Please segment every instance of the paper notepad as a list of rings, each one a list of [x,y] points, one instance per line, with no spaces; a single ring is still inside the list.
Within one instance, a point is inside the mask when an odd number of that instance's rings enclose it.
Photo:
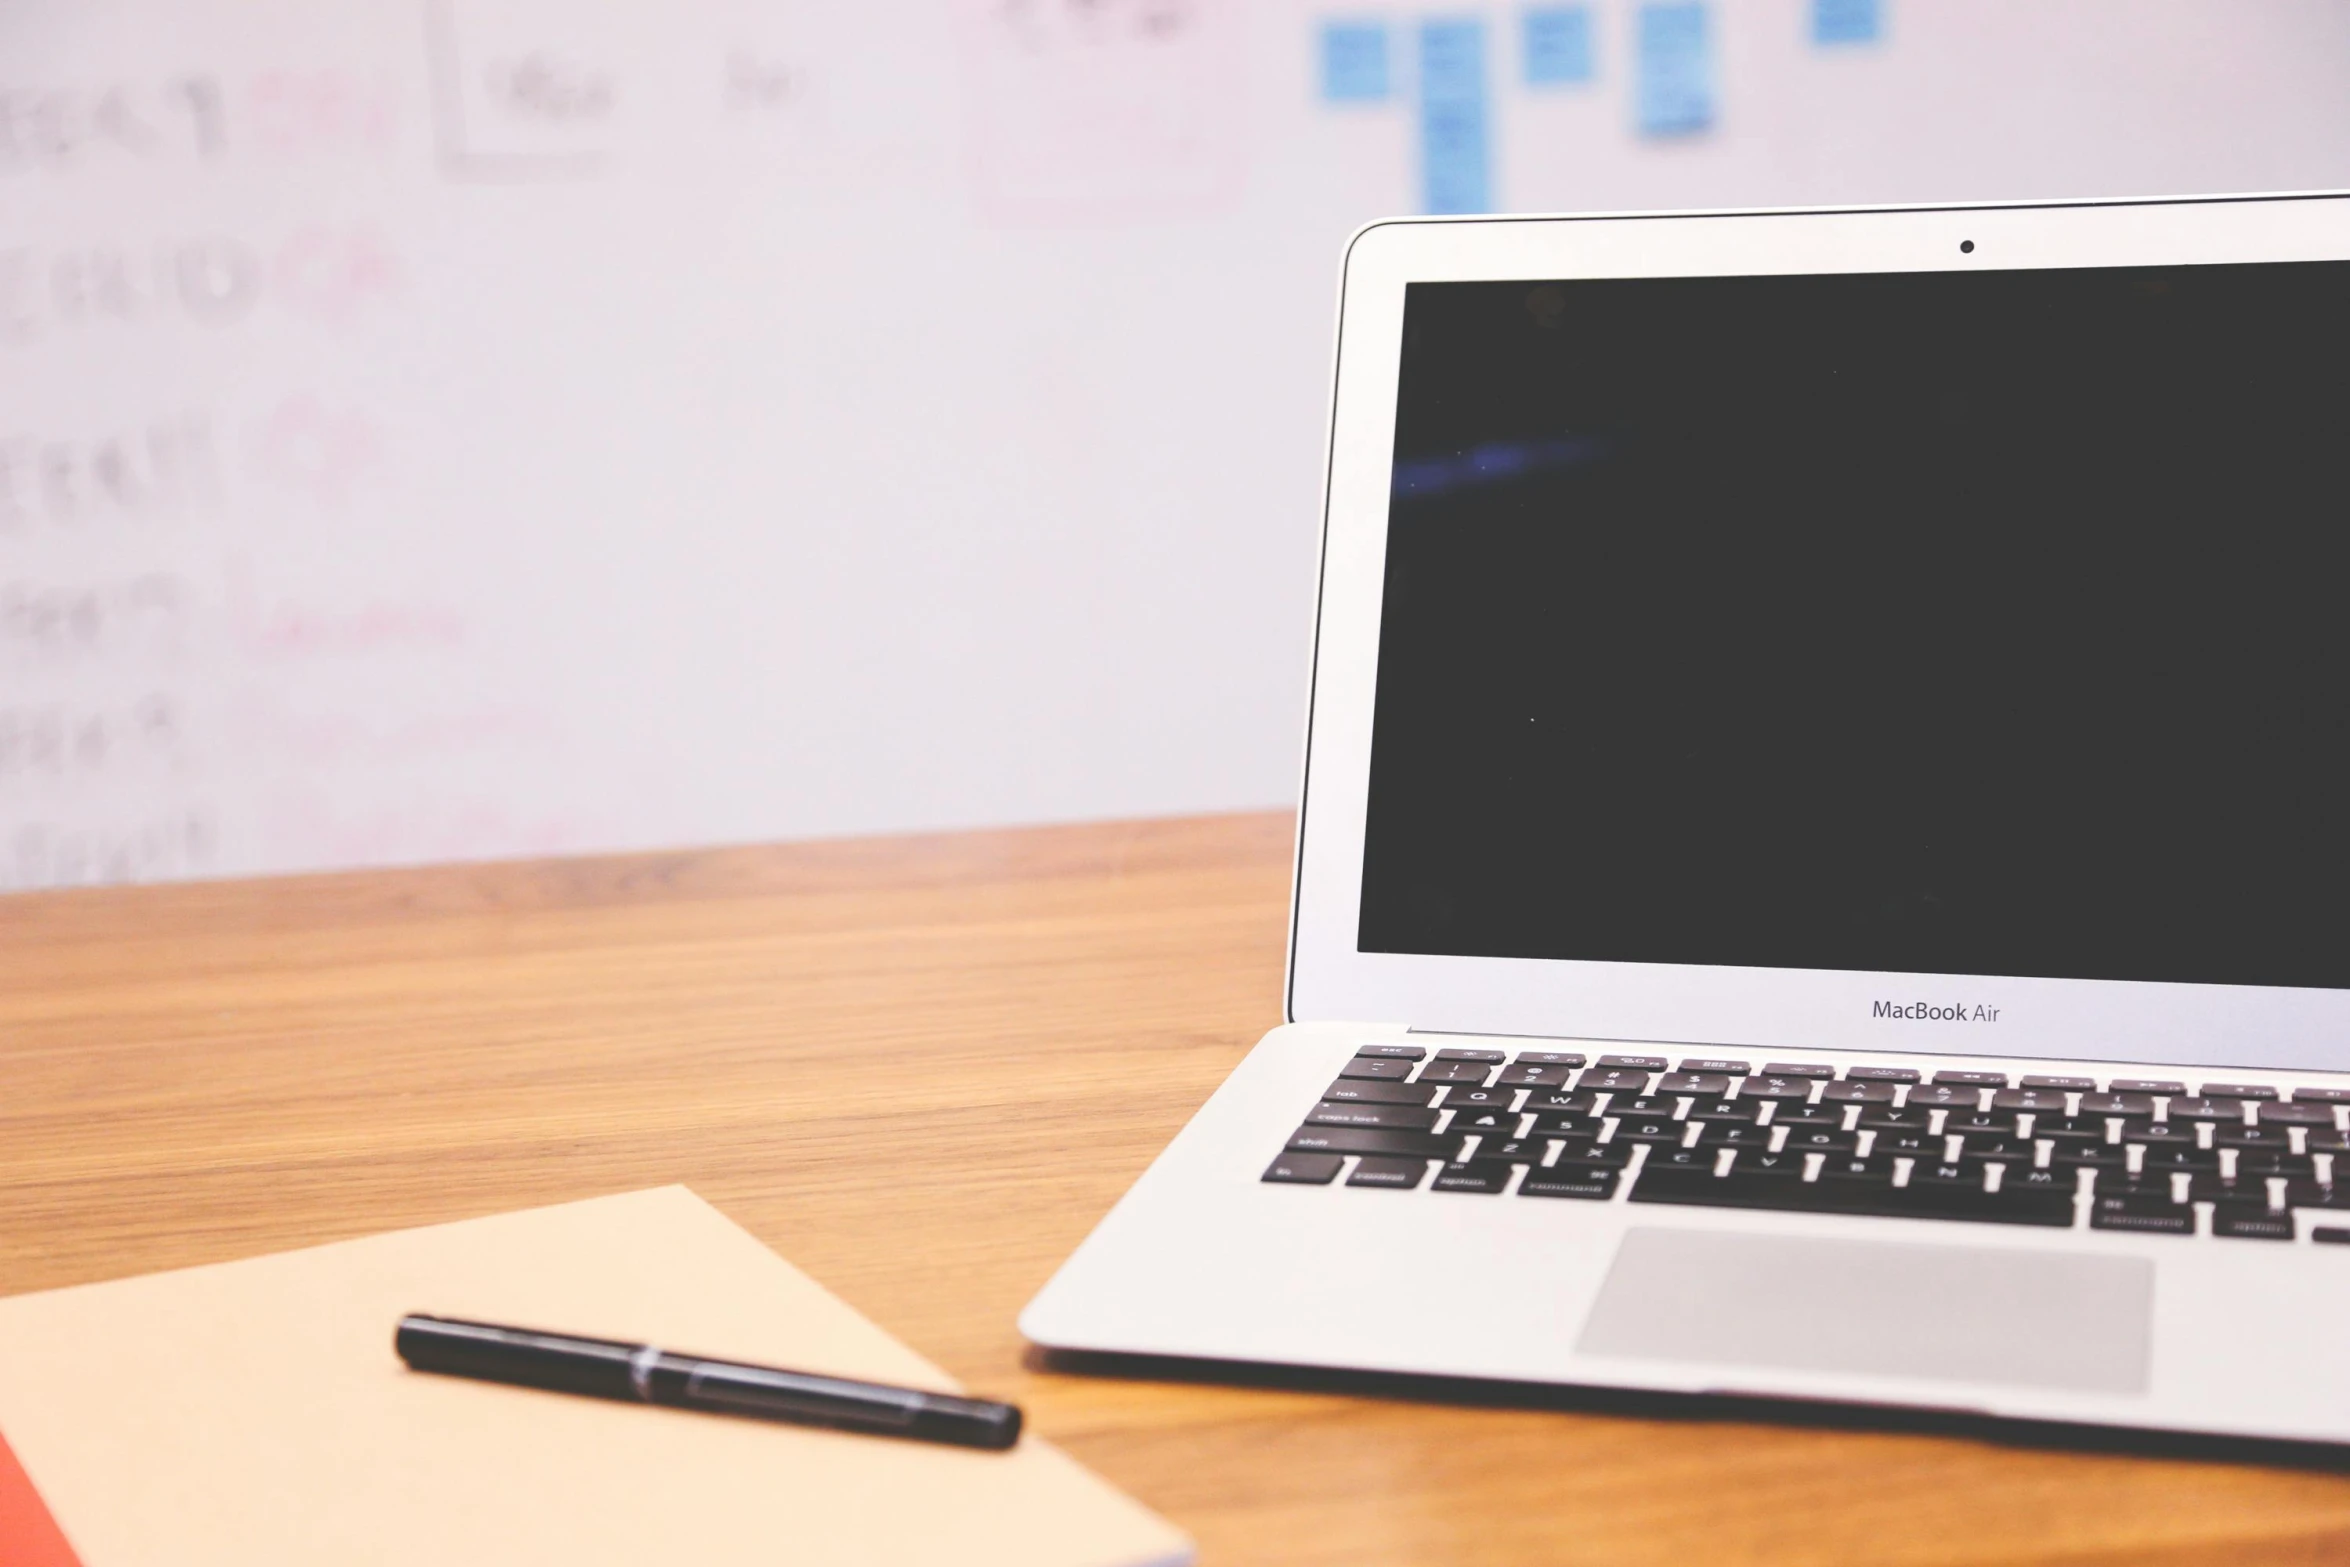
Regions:
[[[391,1348],[397,1317],[414,1310],[662,1344],[686,1351],[946,1391],[957,1385],[680,1186],[0,1301],[0,1433],[84,1567],[448,1564],[832,1563],[1132,1567],[1189,1560],[1190,1546],[1175,1530],[1032,1435],[1002,1455],[602,1401],[408,1372]],[[0,1496],[0,1560],[35,1560],[37,1510]]]

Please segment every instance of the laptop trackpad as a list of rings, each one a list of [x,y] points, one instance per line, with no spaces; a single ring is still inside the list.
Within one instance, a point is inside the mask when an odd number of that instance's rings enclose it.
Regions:
[[[2154,1265],[2143,1258],[2001,1248],[1770,1236],[1636,1227],[1626,1234],[1576,1347],[1583,1354],[2140,1395],[2147,1389]]]

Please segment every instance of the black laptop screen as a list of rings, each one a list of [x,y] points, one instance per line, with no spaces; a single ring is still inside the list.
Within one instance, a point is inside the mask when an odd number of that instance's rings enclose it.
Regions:
[[[2350,263],[2150,269],[1412,285],[1406,304],[1359,934],[1364,951],[2329,987],[2350,986]]]

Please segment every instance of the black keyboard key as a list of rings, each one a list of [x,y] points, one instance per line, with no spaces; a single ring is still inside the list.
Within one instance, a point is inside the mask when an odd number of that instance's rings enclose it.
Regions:
[[[1923,1132],[1901,1131],[1875,1131],[1870,1150],[1874,1156],[1940,1160],[1946,1148],[1946,1138]]]
[[[1749,1075],[1750,1069],[1748,1062],[1737,1060],[1706,1058],[1683,1059],[1677,1070],[1682,1073],[1707,1073],[1738,1077]]]
[[[1641,1073],[1654,1073],[1670,1069],[1667,1058],[1638,1055],[1602,1054],[1595,1063],[1598,1068],[1622,1070]]]
[[[1427,1165],[1425,1160],[1382,1157],[1367,1157],[1360,1160],[1347,1180],[1347,1185],[1396,1189],[1416,1189],[1426,1176]]]
[[[1768,1148],[1775,1135],[1775,1130],[1749,1122],[1703,1122],[1697,1147],[1705,1149],[1734,1148]]]
[[[1946,1116],[1942,1129],[1944,1135],[2009,1135],[2013,1133],[2016,1119],[2013,1115],[1999,1112],[1968,1112],[1952,1111]]]
[[[1417,1061],[1426,1057],[1426,1051],[1418,1046],[1386,1044],[1373,1044],[1359,1047],[1356,1058],[1372,1058]]]
[[[1821,1102],[1828,1104],[1858,1103],[1890,1106],[1897,1096],[1898,1086],[1892,1083],[1863,1080],[1848,1080],[1825,1084],[1821,1094]]]
[[[1862,1157],[1848,1153],[1824,1159],[1817,1176],[1818,1182],[1891,1190],[1895,1170],[1893,1158],[1880,1156]]]
[[[1863,1111],[1857,1122],[1857,1128],[1864,1130],[1893,1131],[1925,1133],[1930,1127],[1932,1113],[1926,1108],[1903,1108],[1871,1107]]]
[[[1573,1052],[1538,1051],[1521,1051],[1515,1059],[1517,1064],[1580,1068],[1586,1064],[1586,1058],[1581,1053]]]
[[[2140,1168],[2147,1176],[2166,1175],[2173,1173],[2198,1173],[2215,1172],[2221,1167],[2218,1151],[2183,1147],[2149,1147],[2145,1149]]]
[[[2070,1092],[2097,1092],[2097,1085],[2094,1079],[2067,1076],[2025,1075],[2018,1081],[2021,1090],[2045,1090],[2059,1093]],[[2113,1091],[2119,1092],[2124,1091],[2118,1084]]]
[[[2109,1133],[2105,1119],[2100,1117],[2074,1117],[2034,1115],[2032,1136],[2058,1141],[2102,1143],[2108,1141]]]
[[[2257,1122],[2262,1125],[2315,1127],[2330,1130],[2334,1128],[2334,1114],[2330,1105],[2297,1101],[2290,1103],[2265,1102],[2258,1105]]]
[[[2350,1209],[2350,1183],[2336,1185],[2300,1180],[2289,1180],[2287,1186],[2287,1205],[2298,1208],[2329,1209]]]
[[[1698,1122],[1727,1122],[1755,1123],[1760,1119],[1761,1107],[1759,1102],[1719,1099],[1695,1102],[1685,1119]]]
[[[1508,1163],[1449,1163],[1438,1171],[1432,1183],[1432,1189],[1439,1191],[1497,1194],[1503,1191],[1511,1176],[1512,1168]]]
[[[1290,1152],[1276,1158],[1261,1177],[1263,1182],[1326,1185],[1334,1178],[1343,1164],[1343,1159],[1333,1154]]]
[[[2333,1105],[2350,1103],[2350,1088],[2322,1087],[2303,1087],[2294,1089],[2291,1101],[2298,1103]]]
[[[1800,1102],[1810,1099],[1814,1084],[1809,1080],[1779,1075],[1749,1076],[1738,1085],[1736,1097],[1751,1101]]]
[[[1574,1086],[1585,1092],[1609,1092],[1637,1095],[1646,1092],[1650,1074],[1644,1071],[1596,1067],[1581,1074]]]
[[[1648,1117],[1637,1117],[1619,1120],[1612,1141],[1623,1143],[1680,1144],[1689,1132],[1686,1124],[1666,1118]]]
[[[2339,1131],[2331,1132],[2312,1131],[2308,1136],[2305,1146],[2309,1152],[2339,1154],[2350,1152],[2350,1135]]]
[[[1782,1147],[1784,1151],[1794,1153],[1846,1154],[1857,1151],[1859,1133],[1832,1129],[1807,1127],[1790,1130]]]
[[[1520,1119],[1515,1112],[1486,1110],[1472,1110],[1456,1114],[1446,1128],[1447,1136],[1458,1136],[1474,1133],[1482,1135],[1514,1135]]]
[[[2243,1119],[2241,1102],[2189,1097],[2171,1097],[2167,1109],[2167,1119],[2173,1122],[2214,1122],[2226,1124],[2240,1123]]]
[[[1472,1085],[1453,1085],[1448,1087],[1441,1107],[1464,1111],[1508,1111],[1515,1103],[1517,1090],[1502,1087],[1482,1088]]]
[[[2029,1164],[2034,1161],[2036,1150],[2032,1142],[1992,1133],[1974,1132],[1964,1135],[1961,1146],[1961,1158],[1974,1160]]]
[[[2316,1227],[2311,1230],[2311,1239],[2315,1242],[2325,1244],[2350,1244],[2350,1228],[2334,1227]]]
[[[1325,1089],[1322,1096],[1325,1101],[1336,1102],[1426,1107],[1434,1100],[1437,1086],[1395,1082],[1357,1080],[1341,1078]]]
[[[1495,1071],[1491,1065],[1476,1062],[1439,1060],[1425,1067],[1417,1080],[1423,1082],[1453,1084],[1484,1085]]]
[[[1849,1068],[1845,1074],[1846,1081],[1860,1081],[1896,1084],[1916,1084],[1920,1079],[1920,1074],[1916,1069],[1889,1067],[1862,1066]]]
[[[2184,1096],[2189,1091],[2184,1083],[2166,1080],[2114,1079],[2109,1090],[2114,1093],[2134,1093],[2158,1096]]]
[[[2213,1140],[2215,1146],[2283,1152],[2290,1150],[2291,1140],[2288,1128],[2280,1125],[2262,1124],[2250,1126],[2234,1126],[2222,1125],[2216,1128]]]
[[[2132,1117],[2151,1118],[2155,1112],[2154,1097],[2140,1094],[2109,1093],[2105,1094],[2086,1094],[2082,1096],[2080,1112],[2083,1116]]]
[[[1410,1076],[1414,1064],[1410,1060],[1358,1057],[1341,1069],[1340,1077],[1344,1079],[1400,1080]]]
[[[2153,1147],[2200,1147],[2201,1139],[2191,1124],[2151,1121],[2137,1121],[2124,1123],[2121,1140],[2125,1143]]]
[[[1971,1112],[1979,1106],[1982,1092],[1979,1088],[1946,1084],[1912,1086],[1905,1102],[1911,1107],[1958,1109]]]
[[[1913,1179],[1911,1187],[1892,1194],[1892,1210],[1904,1216],[1970,1222],[2025,1224],[2069,1229],[2075,1221],[2075,1205],[2071,1188],[2024,1185],[1992,1191],[1979,1186],[1918,1187]]]
[[[1779,1127],[1835,1129],[1841,1128],[1846,1118],[1845,1107],[1837,1105],[1808,1105],[1781,1103],[1774,1109],[1771,1124]]]
[[[1496,1086],[1563,1088],[1572,1080],[1572,1069],[1561,1065],[1552,1065],[1519,1063],[1506,1067],[1495,1080]]]
[[[1643,1117],[1669,1119],[1675,1119],[1679,1104],[1677,1097],[1666,1095],[1616,1095],[1611,1097],[1606,1109],[1607,1115],[1621,1117]]]
[[[2289,1213],[2270,1210],[2263,1205],[2232,1203],[2214,1205],[2212,1216],[2212,1234],[2216,1236],[2291,1241],[2295,1238],[2294,1223]]]
[[[2292,1154],[2245,1150],[2237,1154],[2234,1166],[2239,1177],[2245,1179],[2275,1177],[2294,1179],[2315,1179],[2317,1171],[2314,1158]]]
[[[2062,1091],[2029,1087],[1996,1091],[1991,1102],[1994,1112],[2046,1114],[2063,1116],[2067,1109],[2067,1094]]]
[[[1482,1137],[1467,1163],[1539,1164],[1548,1152],[1549,1140],[1541,1138],[1525,1139]]]
[[[2078,1141],[2058,1141],[2052,1145],[2051,1163],[2053,1167],[2071,1170],[2086,1169],[2120,1171],[2126,1168],[2127,1156],[2125,1148],[2119,1145]]]
[[[2073,1202],[2069,1193],[2032,1191],[1994,1194],[1981,1189],[1921,1190],[1899,1188],[1870,1179],[1804,1181],[1790,1176],[1743,1169],[1744,1155],[1726,1176],[1685,1169],[1643,1170],[1630,1193],[1630,1201],[2028,1224],[2062,1227],[2073,1223]]]
[[[1427,1132],[1435,1128],[1440,1111],[1399,1106],[1335,1103],[1326,1102],[1317,1106],[1307,1117],[1307,1124],[1321,1126],[1353,1126],[1391,1128]]]
[[[1731,1087],[1731,1079],[1725,1074],[1676,1072],[1663,1075],[1655,1085],[1655,1092],[1660,1095],[1711,1097],[1727,1094]]]
[[[2005,1073],[1978,1071],[1944,1070],[1935,1072],[1933,1084],[1937,1086],[1950,1086],[2001,1089],[2008,1086],[2008,1079]]]
[[[1815,1185],[1785,1175],[1735,1170],[1723,1176],[1701,1169],[1673,1168],[1641,1171],[1628,1196],[1633,1203],[1662,1203],[1741,1208],[1772,1208],[1808,1211],[1831,1205]]]
[[[2046,1191],[2062,1193],[2068,1197],[2079,1188],[2076,1172],[2052,1168],[2044,1169],[2027,1166],[2009,1166],[2004,1172],[2000,1192]]]
[[[1542,1113],[1554,1112],[1580,1114],[1593,1113],[1597,1103],[1596,1095],[1588,1093],[1538,1089],[1532,1091],[1520,1109]]]
[[[1530,1169],[1518,1189],[1519,1195],[1604,1201],[1614,1195],[1620,1172],[1614,1168],[1538,1168]]]
[[[2205,1083],[2201,1089],[2201,1097],[2208,1100],[2263,1101],[2278,1099],[2278,1092],[2273,1086],[2236,1083]]]
[[[1908,1184],[1911,1189],[1964,1190],[1982,1188],[1985,1184],[1984,1166],[1966,1161],[1918,1160],[1913,1167]]]
[[[2211,1173],[2190,1177],[2188,1195],[2189,1201],[2208,1201],[2218,1203],[2256,1204],[2265,1207],[2269,1205],[2270,1188],[2265,1178],[2225,1178]]]
[[[2091,1224],[2093,1228],[2160,1234],[2191,1235],[2194,1230],[2194,1208],[2172,1201],[2168,1191],[2128,1189],[2098,1190],[2092,1195]]]
[[[1603,1120],[1595,1116],[1552,1112],[1538,1114],[1533,1124],[1532,1135],[1564,1138],[1597,1139],[1604,1126]]]
[[[1618,1169],[1629,1163],[1633,1145],[1629,1144],[1570,1141],[1563,1143],[1560,1155],[1550,1166],[1554,1169]]]
[[[1437,1061],[1461,1061],[1491,1065],[1499,1065],[1508,1059],[1505,1051],[1481,1048],[1449,1047],[1437,1050],[1436,1057]]]
[[[1711,1173],[1718,1161],[1718,1152],[1693,1148],[1661,1147],[1652,1147],[1643,1167],[1644,1171],[1662,1169],[1696,1169]]]
[[[1461,1138],[1421,1132],[1367,1128],[1323,1127],[1306,1126],[1293,1133],[1287,1144],[1291,1153],[1314,1152],[1337,1154],[1352,1153],[1406,1157],[1449,1158],[1459,1149]]]

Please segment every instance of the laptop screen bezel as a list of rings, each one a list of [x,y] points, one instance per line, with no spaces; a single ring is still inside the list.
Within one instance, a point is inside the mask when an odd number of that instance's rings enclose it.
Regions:
[[[2350,260],[2350,196],[2325,194],[2195,200],[1589,217],[1400,220],[1367,226],[1349,243],[1343,273],[1325,490],[1320,590],[1292,913],[1285,1013],[1292,1020],[1401,1024],[1432,1031],[1720,1045],[1769,1050],[1873,1050],[2169,1064],[2350,1071],[2350,990],[1480,957],[1358,951],[1357,938],[1405,288],[1413,282],[1839,274]],[[1931,1017],[1897,1015],[1928,1002]]]

